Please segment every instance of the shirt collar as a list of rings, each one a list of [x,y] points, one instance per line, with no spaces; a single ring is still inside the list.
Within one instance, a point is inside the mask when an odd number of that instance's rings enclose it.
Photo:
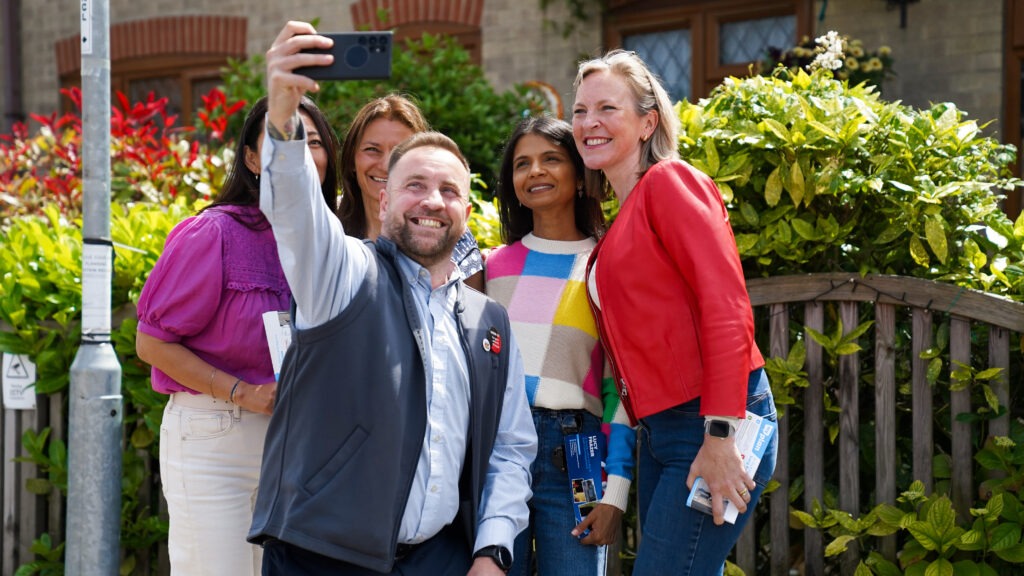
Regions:
[[[396,259],[399,269],[402,274],[411,285],[422,284],[428,291],[432,291],[430,271],[399,250],[395,250]],[[457,266],[453,266],[453,269],[444,285],[438,288],[444,288],[446,291],[451,289],[458,281],[463,279],[463,275],[461,269]]]

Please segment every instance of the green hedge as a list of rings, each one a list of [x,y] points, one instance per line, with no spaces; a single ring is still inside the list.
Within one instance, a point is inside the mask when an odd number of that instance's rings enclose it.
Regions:
[[[679,146],[684,157],[718,181],[727,203],[746,273],[751,276],[844,270],[925,277],[977,288],[1022,301],[1024,218],[1012,223],[999,209],[997,191],[1018,185],[1008,174],[1015,150],[985,136],[980,126],[949,102],[921,111],[879,99],[870,88],[848,86],[819,74],[796,73],[791,77],[728,78],[709,98],[696,104],[680,103],[677,108],[685,130]],[[11,330],[0,333],[0,350],[28,354],[37,362],[41,394],[64,390],[79,338],[81,224],[74,192],[80,131],[74,122],[50,118],[33,134],[25,130],[0,144],[0,193],[21,199],[0,217],[0,318]],[[114,309],[132,305],[161,251],[166,233],[220,185],[231,158],[231,145],[212,138],[170,136],[158,129],[141,139],[142,128],[160,118],[157,110],[145,108],[115,136],[115,177],[111,227],[115,248]],[[117,328],[113,339],[123,368],[126,438],[122,520],[123,574],[152,563],[153,544],[166,538],[166,525],[157,518],[153,500],[139,501],[140,488],[148,479],[140,453],[154,457],[163,397],[150,390],[147,367],[134,354],[135,317],[130,314]],[[944,523],[942,496],[919,494],[907,478],[901,515],[907,566],[887,567],[865,548],[864,568],[878,573],[921,573],[925,566],[945,567],[946,553],[923,548],[910,522]],[[33,482],[35,491],[66,489],[66,454],[62,444],[42,431],[25,436],[24,443],[48,483]],[[829,531],[837,542],[861,538],[882,524],[840,522],[832,514],[835,501],[827,499],[820,509],[794,514],[794,525]],[[1017,485],[1000,485],[999,513],[993,501],[978,502],[991,532],[1019,530]],[[473,229],[484,246],[498,243],[494,203],[484,199],[479,179],[474,190]],[[978,468],[994,466],[1018,480],[1024,453],[1005,442],[979,457]],[[40,564],[23,566],[25,574],[59,567],[58,535],[42,535],[37,542]],[[941,368],[932,375],[936,387],[958,385],[940,328],[933,356]],[[1015,562],[965,544],[957,550],[988,570]],[[773,386],[800,387],[799,367],[789,376],[784,365],[774,365]],[[494,143],[463,147],[498,151],[507,128],[489,123],[484,131]],[[208,103],[210,116],[236,122],[230,99]],[[889,510],[869,511],[864,518],[890,521],[895,515]],[[977,359],[968,377],[980,381],[987,359]],[[984,525],[961,527],[962,533],[986,534]],[[802,326],[793,326],[793,342],[802,340]],[[363,98],[370,92],[345,92],[347,99]],[[437,83],[445,93],[462,83]],[[792,390],[779,388],[777,397],[793,398]],[[899,366],[898,379],[909,379],[906,365]],[[420,98],[443,108],[448,100]],[[471,121],[462,121],[468,133],[478,127]],[[870,385],[870,367],[864,367],[865,386]],[[800,406],[785,406],[796,416]]]

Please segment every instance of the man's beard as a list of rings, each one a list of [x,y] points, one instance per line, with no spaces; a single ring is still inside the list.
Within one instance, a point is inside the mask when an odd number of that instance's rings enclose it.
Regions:
[[[444,234],[434,239],[427,239],[415,235],[409,222],[403,220],[403,225],[388,235],[402,252],[425,267],[442,262],[450,260],[452,252],[462,233],[457,234],[454,228],[450,226],[446,228]]]

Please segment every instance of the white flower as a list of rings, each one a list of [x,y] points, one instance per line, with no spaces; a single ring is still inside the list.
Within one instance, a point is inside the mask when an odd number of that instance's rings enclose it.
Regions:
[[[823,48],[827,52],[841,55],[843,52],[843,38],[835,31],[829,31],[824,35],[816,38],[816,43]]]
[[[815,58],[810,66],[812,69],[821,68],[832,70],[836,70],[842,67],[844,61],[843,46],[844,42],[837,32],[830,31],[824,35],[816,38],[815,42],[818,44],[820,53]]]

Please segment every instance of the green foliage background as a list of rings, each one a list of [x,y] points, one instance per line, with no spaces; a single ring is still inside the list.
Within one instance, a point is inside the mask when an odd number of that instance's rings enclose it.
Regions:
[[[522,88],[501,92],[494,89],[485,77],[481,68],[471,63],[469,53],[449,37],[425,34],[417,39],[409,39],[393,53],[392,76],[389,80],[335,81],[321,82],[319,94],[311,95],[329,118],[342,141],[352,119],[361,107],[372,98],[395,92],[411,97],[419,106],[432,128],[446,134],[456,141],[474,171],[480,174],[483,185],[490,189],[495,184],[505,140],[522,117],[540,110],[539,103]],[[224,77],[226,93],[230,99],[254,101],[264,94],[264,64],[261,55],[242,61],[233,62]]]
[[[822,272],[905,275],[940,281],[1024,301],[1024,216],[1012,222],[999,208],[1000,194],[1021,184],[1009,171],[1017,151],[985,135],[982,127],[951,103],[938,103],[923,111],[880,99],[874,87],[837,82],[829,71],[778,70],[771,76],[727,79],[704,101],[676,105],[683,128],[681,156],[716,180],[726,203],[747,277]],[[924,353],[936,408],[935,491],[925,495],[913,475],[910,456],[913,445],[909,318],[899,318],[896,337],[897,427],[897,483],[904,491],[896,506],[876,504],[871,483],[863,482],[859,501],[873,505],[858,516],[840,510],[837,450],[824,453],[825,500],[803,511],[802,437],[790,436],[790,493],[771,496],[788,498],[792,509],[793,542],[802,539],[799,530],[821,530],[828,535],[826,570],[838,570],[842,553],[855,541],[858,545],[857,574],[990,574],[1015,572],[1024,561],[1019,494],[1024,451],[1016,441],[1022,432],[1015,422],[1013,439],[986,440],[986,422],[1011,407],[998,405],[990,386],[994,379],[1019,380],[1022,354],[1014,354],[1009,375],[989,366],[987,329],[975,326],[972,336],[974,354],[969,365],[957,365],[949,359],[949,317],[937,315],[933,347]],[[832,327],[821,333],[804,328],[799,311],[792,311],[789,358],[768,358],[768,371],[777,403],[786,413],[793,431],[803,427],[802,389],[808,385],[804,362],[808,337],[821,346],[825,356],[824,397],[826,437],[834,444],[839,428],[837,369],[840,357],[859,352],[861,385],[861,475],[874,477],[873,349],[860,343],[871,333],[873,313],[864,306],[857,326],[842,327],[836,308],[829,306],[825,314]],[[950,420],[969,423],[973,436],[974,478],[1007,478],[978,487],[980,496],[967,523],[957,519],[946,496],[952,467],[972,464],[949,461]],[[951,390],[970,390],[976,414],[948,414]],[[877,536],[897,535],[901,553],[895,563],[879,554]],[[764,525],[758,535],[760,565],[767,566],[771,541]],[[763,318],[757,332],[762,339],[769,333]]]
[[[706,101],[676,107],[684,128],[679,147],[683,157],[717,180],[727,204],[746,273],[750,277],[833,271],[911,275],[976,288],[1016,300],[1024,300],[1024,218],[1012,222],[999,209],[997,192],[1019,184],[1008,172],[1016,151],[984,135],[981,127],[949,102],[920,111],[880,99],[871,88],[843,84],[824,74],[780,73],[774,76],[726,80]],[[166,538],[166,525],[156,513],[156,494],[143,489],[150,473],[146,458],[154,458],[163,398],[150,390],[148,367],[135,356],[132,306],[172,227],[190,214],[223,182],[224,168],[233,160],[230,143],[149,132],[157,111],[144,107],[117,135],[111,231],[116,244],[114,306],[124,317],[114,336],[126,402],[122,532],[122,573],[142,573],[155,562],[155,544]],[[69,368],[79,341],[81,222],[74,194],[79,136],[75,123],[43,118],[41,129],[0,144],[0,198],[17,209],[0,211],[0,351],[27,354],[37,363],[40,394],[66,391]],[[531,102],[519,93],[495,94],[465,53],[442,40],[426,37],[397,54],[392,83],[361,82],[325,85],[319,101],[341,127],[367,98],[397,89],[416,95],[433,127],[453,135],[481,174],[474,186],[472,228],[483,247],[498,243],[496,211],[486,194],[505,136]],[[934,550],[934,528],[949,523],[940,496],[915,493],[905,461],[897,474],[905,491],[900,516],[886,508],[853,520],[836,512],[836,479],[817,510],[794,510],[794,527],[827,531],[834,539],[833,553],[854,540],[864,543],[864,568],[872,573],[917,573],[929,566],[941,573],[949,549],[978,554],[969,561],[997,570],[1017,562],[1011,553],[960,540],[961,548],[942,540],[943,551]],[[1000,411],[981,397],[974,405],[990,407],[977,418],[979,466],[998,469],[1015,481],[988,487],[1000,495],[998,512],[993,502],[979,502],[978,526],[961,527],[962,534],[1013,533],[1017,539],[1002,550],[1021,544],[1017,496],[1024,453],[1012,442],[982,447],[984,419]],[[985,358],[974,358],[970,367],[956,367],[948,360],[948,325],[939,324],[929,360],[938,367],[928,373],[938,397],[959,385],[983,397],[985,380],[993,377]],[[41,473],[27,487],[38,495],[66,491],[66,447],[45,430],[26,434],[22,445]],[[803,325],[793,323],[794,353],[769,364],[776,396],[797,422],[801,411],[794,399],[807,380],[802,370]],[[227,74],[228,102],[262,96],[259,59],[233,65]],[[881,530],[903,531],[907,564],[892,568],[871,554],[870,539]],[[60,534],[41,534],[34,548],[38,560],[23,566],[19,574],[60,573]],[[837,357],[861,348],[856,340],[871,326],[861,323],[850,337],[829,333],[815,336],[834,364]],[[900,414],[907,414],[909,367],[903,360],[898,367]],[[825,427],[834,428],[839,408],[829,389]],[[871,386],[871,366],[861,369],[865,386]],[[794,504],[800,495],[799,478],[789,499]],[[910,435],[902,435],[901,451],[909,451]],[[951,465],[935,466],[940,477]],[[762,553],[771,546],[761,534]],[[55,191],[68,193],[55,202]]]

